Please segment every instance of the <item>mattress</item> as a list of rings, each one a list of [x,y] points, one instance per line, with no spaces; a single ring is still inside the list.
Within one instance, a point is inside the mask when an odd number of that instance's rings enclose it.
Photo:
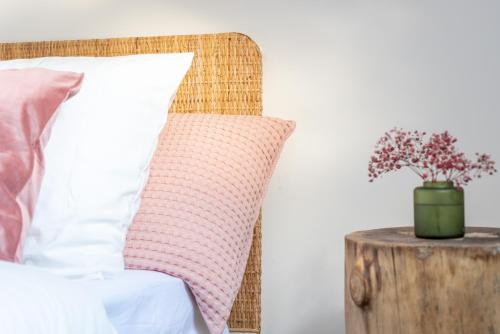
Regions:
[[[159,272],[138,270],[126,270],[126,271],[107,276],[101,280],[80,281],[86,290],[102,301],[109,319],[119,334],[210,334],[203,320],[192,295],[182,280]],[[227,326],[224,333],[229,334]]]

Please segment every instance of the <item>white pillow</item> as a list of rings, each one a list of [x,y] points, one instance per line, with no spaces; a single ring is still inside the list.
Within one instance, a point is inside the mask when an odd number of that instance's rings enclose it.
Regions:
[[[148,176],[148,166],[156,147],[158,137],[165,124],[168,110],[176,91],[192,62],[193,53],[155,54],[116,57],[53,57],[0,62],[0,69],[15,68],[42,67],[57,70],[80,72],[85,74],[80,93],[62,106],[52,129],[51,137],[45,149],[45,173],[31,228],[24,247],[24,263],[44,268],[54,273],[73,278],[93,278],[124,269],[123,252],[127,229],[139,207],[140,195]]]

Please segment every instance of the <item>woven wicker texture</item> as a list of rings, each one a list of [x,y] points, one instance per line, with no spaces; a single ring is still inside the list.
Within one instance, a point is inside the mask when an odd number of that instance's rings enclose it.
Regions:
[[[255,43],[246,36],[238,33],[229,33],[225,34],[128,38],[88,40],[12,43],[0,43],[0,59],[31,58],[49,56],[114,56],[146,53],[195,52],[192,66],[180,88],[169,112],[262,115],[262,94],[261,83],[262,71],[260,51]],[[260,333],[261,311],[261,232],[259,219],[256,225],[253,242],[241,288],[234,304],[229,322],[231,330],[245,332]]]
[[[240,287],[252,241],[253,231],[267,186],[284,143],[294,128],[294,122],[272,118],[241,115],[171,114],[167,126],[160,137],[158,146],[150,166],[150,176],[142,196],[141,206],[129,230],[124,254],[127,268],[160,271],[183,279],[191,289],[200,308],[202,314],[212,334],[221,334],[230,315],[231,308]]]

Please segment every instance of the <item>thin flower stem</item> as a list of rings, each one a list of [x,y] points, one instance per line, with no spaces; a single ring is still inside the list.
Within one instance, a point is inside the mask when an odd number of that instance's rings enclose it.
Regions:
[[[383,174],[398,170],[402,167],[407,167],[421,178],[435,182],[442,178],[448,181],[453,181],[458,188],[465,185],[473,178],[478,178],[485,174],[491,175],[496,172],[495,163],[488,154],[482,154],[476,153],[477,161],[473,162],[465,157],[463,153],[456,150],[455,144],[458,140],[446,131],[442,133],[431,134],[424,143],[425,132],[413,131],[407,131],[397,128],[393,128],[385,133],[378,141],[375,147],[375,153],[371,158],[368,165],[368,174],[370,182]]]

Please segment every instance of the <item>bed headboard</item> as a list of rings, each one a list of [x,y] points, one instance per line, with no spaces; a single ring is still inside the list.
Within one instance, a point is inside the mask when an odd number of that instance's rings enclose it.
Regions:
[[[15,43],[0,43],[0,59],[31,58],[49,56],[113,56],[148,53],[194,52],[193,64],[178,91],[169,112],[262,115],[262,69],[260,49],[248,36],[237,33],[224,33],[222,34],[175,36],[58,41]],[[253,244],[241,288],[234,305],[229,322],[232,331],[241,332],[260,333],[261,309],[261,218],[259,217],[254,234]]]

